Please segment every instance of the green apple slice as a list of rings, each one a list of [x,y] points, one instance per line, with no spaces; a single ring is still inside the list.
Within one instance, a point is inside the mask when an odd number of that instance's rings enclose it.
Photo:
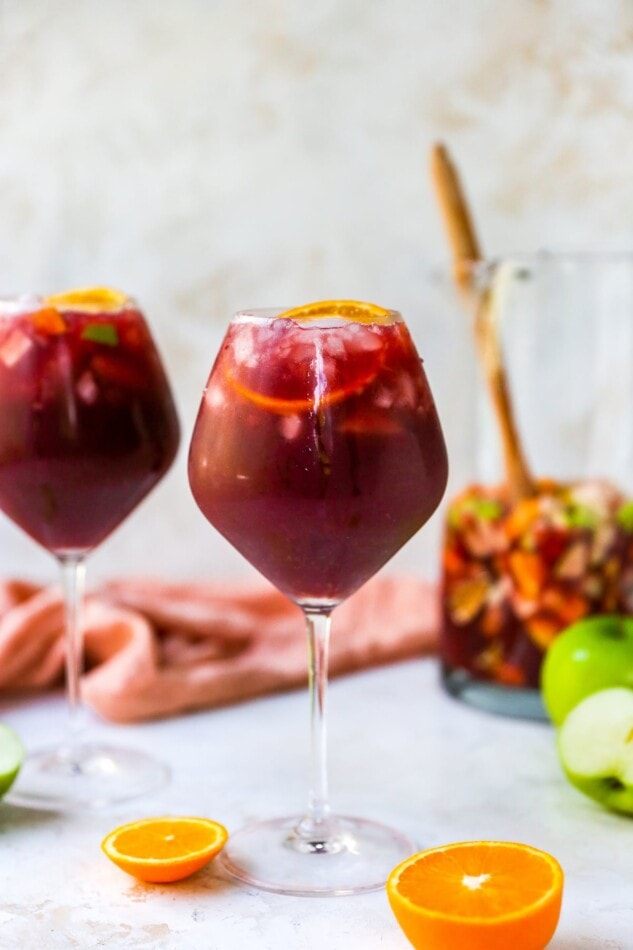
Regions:
[[[24,758],[24,750],[19,738],[13,730],[4,724],[0,724],[0,798],[8,791],[18,774]]]
[[[569,779],[578,790],[612,810],[633,815],[633,690],[617,686],[594,693],[578,704],[567,716],[559,732],[558,747],[562,765]]]

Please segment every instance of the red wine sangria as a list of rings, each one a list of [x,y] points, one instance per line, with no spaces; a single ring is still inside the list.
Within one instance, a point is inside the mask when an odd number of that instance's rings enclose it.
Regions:
[[[165,781],[167,769],[140,753],[83,742],[78,739],[81,657],[81,614],[86,555],[107,537],[162,478],[174,459],[179,443],[179,425],[167,378],[145,320],[134,301],[116,290],[99,288],[70,292],[47,298],[25,297],[0,299],[0,510],[58,559],[61,567],[66,609],[66,677],[72,734],[59,749],[45,749],[28,756],[9,797],[17,805],[56,810],[81,810],[134,797]]]
[[[192,492],[204,515],[261,573],[304,610],[308,638],[312,752],[308,813],[251,825],[233,836],[222,858],[226,871],[239,880],[275,892],[308,895],[350,894],[382,887],[390,869],[413,849],[412,841],[380,823],[331,815],[327,790],[325,713],[330,616],[334,607],[368,581],[429,518],[442,498],[447,476],[447,457],[441,429],[425,373],[406,326],[397,312],[354,301],[328,301],[285,311],[243,311],[234,317],[209,377],[195,425],[189,455],[189,475]]]
[[[391,315],[370,324],[350,319],[308,322],[245,312],[230,327],[207,386],[191,446],[189,470],[193,495],[208,520],[260,571],[296,602],[341,602],[375,574],[429,518],[444,492],[447,466],[444,441],[424,370],[405,324]]]

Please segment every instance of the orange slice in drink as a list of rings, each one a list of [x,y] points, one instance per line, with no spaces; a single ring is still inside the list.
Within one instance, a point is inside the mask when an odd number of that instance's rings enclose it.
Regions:
[[[263,394],[245,385],[236,378],[230,368],[226,370],[226,378],[233,389],[243,398],[253,403],[258,407],[274,414],[283,415],[292,415],[304,413],[317,408],[321,409],[337,404],[355,393],[360,392],[374,379],[377,373],[377,367],[369,368],[349,383],[316,396],[300,398],[286,398]]]
[[[45,302],[48,306],[63,310],[70,310],[85,313],[114,313],[123,309],[130,298],[121,291],[105,287],[94,287],[71,290],[47,297]]]
[[[140,880],[150,883],[171,883],[185,878],[199,870],[218,854],[228,839],[228,831],[220,824],[205,818],[193,817],[161,817],[144,819],[119,827],[106,836],[101,845],[103,851],[118,867]]]
[[[305,375],[308,370],[298,371],[290,383],[285,382],[287,392],[263,392],[251,384],[259,381],[257,372],[252,380],[230,365],[225,370],[226,380],[240,396],[266,411],[281,415],[301,414],[316,408],[323,409],[341,402],[350,396],[363,391],[375,378],[384,360],[383,342],[368,325],[385,325],[392,322],[392,312],[373,304],[347,300],[333,300],[312,303],[286,311],[276,319],[302,323],[331,318],[343,319],[351,323],[364,324],[367,328],[351,328],[356,334],[356,343],[351,352],[338,349],[336,355],[329,355],[336,369],[328,373],[328,383],[317,392]],[[324,328],[323,356],[328,357],[328,330]],[[286,326],[285,331],[290,336],[303,334],[302,330]],[[292,344],[288,349],[292,354]]]
[[[303,305],[281,313],[279,318],[292,320],[300,322],[332,318],[338,318],[365,324],[377,323],[384,324],[391,322],[391,312],[383,307],[370,303],[352,300],[326,300]]]
[[[549,854],[524,844],[490,841],[477,841],[453,844],[422,852],[409,858],[393,870],[387,882],[387,895],[394,915],[410,942],[421,950],[543,950],[554,935],[560,914],[564,875],[559,863]]]

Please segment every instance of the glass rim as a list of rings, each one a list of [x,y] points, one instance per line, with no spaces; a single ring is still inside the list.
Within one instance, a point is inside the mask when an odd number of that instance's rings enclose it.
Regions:
[[[79,313],[85,316],[107,316],[114,319],[119,315],[130,310],[141,311],[135,297],[128,296],[123,304],[115,310],[74,307],[70,305],[61,306],[57,304],[49,304],[45,295],[37,293],[0,293],[0,319],[6,320],[29,315],[48,308],[52,308],[63,314],[72,313]]]
[[[368,326],[385,326],[400,323],[404,323],[404,319],[400,311],[390,308],[383,308],[389,315],[390,319],[383,322],[379,321],[359,321],[337,314],[327,315],[303,321],[282,317],[295,307],[255,307],[253,308],[243,308],[234,312],[231,323],[247,323],[264,324],[282,318],[302,328],[322,328],[325,323],[327,328],[334,326],[348,326],[354,324]]]

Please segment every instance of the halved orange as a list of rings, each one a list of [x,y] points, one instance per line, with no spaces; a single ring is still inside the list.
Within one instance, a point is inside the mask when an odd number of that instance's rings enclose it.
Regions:
[[[554,934],[560,914],[564,876],[559,863],[549,854],[525,844],[495,841],[476,841],[452,844],[421,852],[409,858],[393,870],[387,881],[387,895],[393,912],[404,933],[415,948],[426,950],[544,950]]]
[[[70,310],[88,313],[112,313],[120,311],[129,300],[129,296],[118,290],[106,287],[92,287],[71,290],[49,296],[45,299],[46,305],[64,310]]]
[[[279,318],[292,320],[300,322],[337,317],[355,322],[366,324],[374,323],[383,324],[391,322],[391,311],[375,304],[353,300],[335,300],[319,301],[293,308],[282,313]]]
[[[196,817],[159,817],[139,820],[119,827],[106,836],[101,844],[102,850],[118,867],[140,880],[151,883],[171,883],[185,878],[199,870],[220,852],[229,837],[225,826],[209,819]]]

